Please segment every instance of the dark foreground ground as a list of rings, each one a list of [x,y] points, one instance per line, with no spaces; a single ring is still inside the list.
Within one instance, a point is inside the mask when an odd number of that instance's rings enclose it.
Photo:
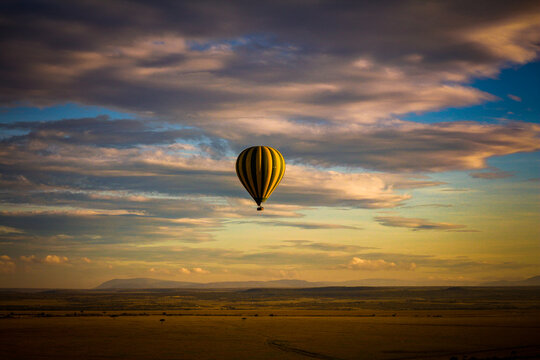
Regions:
[[[540,359],[540,288],[455,288],[351,288],[236,290],[205,291],[183,290],[105,292],[101,291],[0,291],[0,359],[397,359]]]

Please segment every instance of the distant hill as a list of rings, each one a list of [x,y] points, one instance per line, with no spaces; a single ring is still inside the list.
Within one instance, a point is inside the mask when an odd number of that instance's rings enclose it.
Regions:
[[[533,276],[535,277],[528,278],[524,280],[516,281],[500,281],[488,282],[481,284],[484,286],[540,286],[540,276]]]
[[[540,276],[536,276],[520,281],[499,281],[480,283],[467,283],[461,282],[440,284],[435,282],[431,283],[408,281],[393,279],[367,279],[339,282],[311,282],[303,280],[290,279],[267,281],[248,281],[220,282],[200,283],[163,280],[148,278],[116,279],[110,280],[103,283],[96,287],[97,290],[132,289],[172,289],[176,288],[191,289],[227,289],[262,288],[309,288],[333,286],[345,286],[349,287],[364,286],[469,286],[540,286]]]
[[[535,276],[527,279],[523,281],[529,285],[540,286],[540,274],[539,276]]]
[[[309,288],[333,286],[345,286],[349,287],[362,286],[424,286],[427,284],[420,282],[406,281],[395,279],[367,279],[337,282],[311,282],[303,280],[289,279],[266,281],[248,281],[226,282],[217,282],[203,283],[172,281],[147,278],[134,278],[132,279],[114,279],[103,283],[94,289],[100,290],[111,289],[168,289],[173,288],[196,289],[216,289],[235,288],[239,289],[248,288]],[[444,284],[447,285],[456,285],[454,284]]]
[[[200,283],[163,280],[147,278],[133,278],[131,279],[115,279],[104,282],[94,289],[100,290],[115,289],[158,289],[181,288],[205,289],[228,288],[297,288],[323,286],[323,283],[317,283],[300,280],[284,280],[266,281],[222,282]]]
[[[130,279],[114,279],[104,282],[94,289],[145,289],[168,288],[178,288],[193,287],[197,283],[162,280],[148,278],[134,278]]]

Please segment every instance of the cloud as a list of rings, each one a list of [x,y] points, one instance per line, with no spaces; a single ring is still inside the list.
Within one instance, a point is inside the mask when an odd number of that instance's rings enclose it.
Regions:
[[[32,204],[26,212],[36,215],[97,216],[103,215],[175,218],[177,225],[202,227],[201,219],[218,227],[220,223],[211,218],[223,216],[251,216],[252,212],[244,211],[249,201],[238,201],[246,198],[246,193],[239,185],[234,170],[234,158],[228,157],[213,159],[199,146],[178,143],[159,147],[145,146],[134,148],[109,148],[23,139],[9,142],[0,155],[0,167],[3,172],[2,178],[7,192],[2,195],[5,202],[11,203],[21,215],[26,211],[20,204]],[[265,211],[270,216],[300,217],[298,211],[307,206],[347,206],[363,208],[375,208],[394,207],[409,199],[411,195],[395,193],[394,188],[415,188],[442,184],[425,177],[398,175],[331,171],[291,164],[287,168],[287,176],[272,197],[273,206]],[[217,202],[200,201],[196,198],[201,196],[214,197],[227,197],[228,206]],[[17,178],[24,177],[24,188],[20,187]]]
[[[283,279],[295,279],[299,277],[299,272],[295,269],[280,269],[278,270],[274,269],[269,269],[267,274],[265,275],[272,277],[272,278]]]
[[[61,264],[66,263],[70,260],[65,256],[49,255],[47,255],[42,261],[43,263],[48,264]]]
[[[380,224],[384,226],[397,227],[402,227],[411,229],[415,231],[420,230],[444,230],[449,231],[462,229],[466,227],[465,225],[454,224],[448,223],[439,223],[430,221],[425,219],[413,218],[409,218],[397,216],[378,216],[374,218]]]
[[[209,2],[204,5],[159,3],[143,5],[133,2],[112,7],[81,2],[42,4],[38,9],[23,3],[4,7],[6,19],[1,65],[1,101],[8,106],[22,101],[40,105],[67,101],[111,107],[140,115],[148,121],[128,120],[119,123],[107,133],[94,126],[108,124],[103,119],[90,121],[84,126],[93,128],[88,132],[76,131],[79,123],[67,120],[52,126],[28,123],[33,138],[47,136],[63,143],[92,143],[120,147],[131,144],[170,143],[179,137],[200,141],[203,134],[232,144],[235,150],[252,142],[253,137],[287,135],[284,144],[294,139],[289,156],[316,161],[380,169],[407,169],[411,163],[400,157],[394,165],[385,154],[370,153],[353,161],[350,151],[342,151],[340,155],[308,157],[310,148],[320,140],[322,154],[341,142],[349,148],[355,143],[362,151],[362,143],[373,135],[384,143],[385,129],[393,127],[396,116],[494,101],[496,97],[467,85],[473,78],[497,75],[501,68],[534,60],[538,52],[540,6],[526,2],[493,6],[462,4],[435,4],[421,7],[411,0],[391,5],[356,3],[344,4],[325,1],[315,8],[307,3],[275,4],[269,1],[255,7],[236,0],[227,4]],[[416,167],[434,171],[467,165],[467,144],[451,134],[440,134],[464,152],[458,161],[436,167],[437,160],[424,156]],[[41,21],[26,22],[28,7]],[[181,124],[182,129],[165,129],[163,121]],[[410,25],[410,18],[439,19]],[[476,151],[476,162],[492,155]],[[441,130],[439,125],[423,124],[425,129]],[[436,148],[437,142],[428,138],[425,142]],[[73,19],[77,19],[78,31],[73,28]],[[211,9],[220,6],[219,16]],[[353,127],[360,125],[365,127],[361,132]],[[127,7],[131,16],[124,16]]]
[[[5,274],[10,274],[15,272],[16,270],[16,265],[12,259],[7,255],[1,255],[0,258],[0,273]]]
[[[204,227],[213,228],[218,227],[222,224],[221,223],[218,219],[206,218],[179,218],[169,220],[175,224],[186,226]]]
[[[0,226],[0,234],[20,234],[25,232],[22,230],[7,226]]]
[[[415,270],[416,268],[429,269],[429,270],[446,274],[468,272],[469,274],[473,272],[494,271],[508,269],[521,269],[530,266],[529,264],[515,261],[501,261],[485,260],[481,258],[472,258],[468,256],[459,256],[451,257],[423,254],[402,253],[380,252],[365,252],[356,256],[345,265],[341,266],[346,268],[349,266],[362,268],[364,266],[384,269]],[[360,259],[364,261],[355,260],[354,258]]]
[[[21,257],[20,255],[20,260],[26,263],[40,263],[41,261],[34,255],[26,256],[22,255]]]
[[[178,270],[179,273],[185,275],[193,275],[197,274],[201,275],[208,274],[211,272],[209,271],[199,267],[191,268],[191,269],[184,267],[183,267],[179,269]],[[170,275],[174,274],[172,270],[167,268],[159,268],[151,267],[148,271],[154,274],[159,274]]]
[[[94,209],[60,208],[48,208],[36,209],[25,211],[25,208],[18,211],[4,212],[6,211],[0,212],[5,215],[7,214],[14,215],[51,215],[53,216],[58,215],[87,217],[88,216],[104,216],[102,215],[111,216],[136,215],[141,216],[145,214],[142,212],[132,211],[120,209],[112,210],[98,209]]]
[[[23,190],[37,187],[41,190],[84,180],[79,186],[91,186],[106,177],[152,191],[158,186],[171,190],[195,191],[204,186],[207,194],[216,187],[222,193],[232,194],[232,184],[236,185],[231,157],[243,147],[215,138],[195,141],[188,139],[170,137],[176,142],[167,144],[146,139],[147,135],[135,136],[125,129],[130,127],[122,121],[82,119],[82,123],[73,129],[42,133],[39,137],[32,132],[26,135],[14,136],[0,143],[0,164],[3,174],[0,180],[7,188]],[[235,133],[244,135],[234,141],[241,143],[273,143],[290,161],[326,167],[339,165],[354,168],[365,168],[392,172],[437,171],[477,169],[485,168],[488,157],[540,150],[537,139],[540,133],[540,125],[524,123],[482,124],[471,122],[460,122],[425,124],[394,120],[385,126],[364,125],[360,126],[310,126],[299,132],[287,132],[279,136],[267,135],[252,136],[248,131],[251,127],[244,125],[242,130]],[[307,181],[317,181],[330,189],[340,182],[371,182],[378,177],[386,182],[394,181],[399,188],[440,185],[429,178],[419,179],[377,174],[349,174],[316,171],[302,166],[287,166],[287,178],[296,177],[297,181],[290,186],[300,187]],[[89,133],[96,133],[91,141],[79,143],[77,137]],[[156,139],[160,139],[163,133],[158,129],[145,129]],[[182,188],[167,175],[182,176]],[[100,139],[103,137],[116,136],[117,140]],[[49,122],[47,126],[54,128],[57,122]],[[151,173],[157,177],[149,178],[146,173]],[[361,188],[348,186],[348,190]],[[368,206],[371,199],[364,199]],[[372,187],[376,184],[365,184]]]
[[[168,269],[164,268],[156,268],[152,267],[148,270],[150,273],[157,274],[163,274],[170,275],[171,273],[172,272]]]
[[[4,240],[16,241],[20,244],[32,244],[36,246],[54,245],[61,246],[80,244],[92,244],[99,247],[107,244],[130,243],[146,243],[156,241],[168,241],[194,243],[213,241],[214,239],[208,228],[187,227],[173,224],[167,219],[147,217],[108,217],[96,216],[74,217],[63,215],[28,215],[4,214],[0,217],[0,221],[19,224],[25,222],[28,233],[4,236]],[[72,238],[60,237],[55,234],[59,228],[74,235]],[[119,228],[123,229],[120,233]]]
[[[343,252],[347,253],[370,249],[375,249],[372,247],[367,247],[355,245],[341,244],[336,243],[316,242],[308,240],[285,240],[283,245],[268,246],[268,248],[275,248],[277,249],[287,247],[291,247],[300,249],[320,251]]]
[[[522,98],[518,96],[510,94],[506,95],[512,100],[516,101],[517,102],[522,102]]]
[[[176,139],[202,140],[202,133],[194,129],[168,129],[165,123],[161,129],[158,124],[154,124],[134,119],[127,119],[113,120],[106,116],[98,116],[93,118],[64,119],[55,121],[2,123],[0,127],[6,130],[22,130],[28,132],[24,135],[15,136],[11,141],[47,141],[48,145],[57,144],[69,144],[127,148],[139,145],[174,144]]]
[[[26,256],[22,255],[20,258],[21,261],[27,263],[35,263],[44,264],[55,265],[68,263],[69,261],[68,257],[64,256],[52,255],[48,255],[42,258],[39,258],[34,255]]]
[[[273,140],[282,153],[300,162],[327,167],[339,165],[344,166],[365,168],[391,172],[437,172],[453,170],[481,169],[486,167],[486,159],[495,156],[501,156],[521,152],[530,152],[540,150],[537,139],[540,134],[540,126],[526,123],[488,124],[480,124],[472,122],[446,122],[434,124],[421,124],[409,122],[396,121],[386,126],[373,126],[338,130],[334,129],[320,130],[324,135],[308,132],[298,136],[292,135],[281,135]],[[258,142],[272,141],[272,136],[257,138]]]
[[[87,257],[82,257],[81,260],[85,263],[89,264],[92,263],[92,260]]]
[[[417,205],[403,206],[402,209],[405,208],[424,208],[428,207],[439,208],[448,208],[453,206],[454,205],[446,204],[442,204],[435,203],[431,204],[423,204]]]
[[[373,260],[371,259],[364,259],[357,257],[353,257],[351,261],[348,263],[347,268],[353,270],[366,270],[370,271],[387,270],[413,270],[417,267],[415,263],[401,264],[397,264],[393,262],[389,262],[382,259]]]
[[[449,82],[466,81],[469,77],[492,75],[507,62],[522,63],[535,59],[538,37],[538,6],[530,1],[495,6],[454,4],[419,6],[413,1],[397,2],[391,6],[361,2],[345,4],[326,1],[314,8],[311,4],[265,2],[257,6],[235,1],[226,4],[210,1],[201,5],[159,2],[143,5],[134,1],[110,6],[80,2],[43,4],[30,12],[24,2],[5,6],[4,13],[11,21],[6,23],[2,69],[4,102],[27,99],[37,103],[55,102],[58,98],[132,109],[136,111],[194,115],[201,110],[235,110],[247,115],[250,109],[263,109],[267,112],[311,115],[326,105],[334,105],[336,116],[354,113],[377,114],[427,110],[449,105],[467,105],[486,98],[480,91],[455,85],[442,85]],[[386,99],[404,99],[389,109],[384,109]],[[437,19],[411,25],[410,18]],[[412,83],[425,85],[413,92],[409,91]],[[39,17],[41,21],[24,21],[31,15]],[[78,19],[77,30],[73,25],[73,19]],[[219,16],[213,9],[220,7]]]
[[[474,191],[470,188],[441,188],[440,191],[445,192],[467,192]]]
[[[195,267],[190,269],[185,267],[181,267],[183,268],[178,269],[178,272],[184,275],[191,275],[200,274],[200,275],[204,274],[208,274],[211,272],[200,267]]]
[[[179,269],[180,274],[181,273],[187,275],[191,274],[191,271],[187,268],[183,268],[185,267]]]
[[[199,267],[192,268],[192,273],[199,274],[207,274],[211,272],[209,271]]]
[[[302,222],[284,221],[279,221],[275,220],[273,221],[256,221],[258,222],[250,221],[236,221],[235,223],[247,224],[251,224],[256,223],[261,225],[270,226],[290,227],[294,227],[304,229],[342,229],[361,230],[362,228],[355,226],[335,224],[319,223]]]
[[[494,169],[494,171],[489,171],[477,172],[469,173],[470,176],[474,178],[481,179],[485,179],[489,180],[494,179],[499,179],[506,178],[514,176],[513,172],[503,171],[498,169]]]
[[[405,177],[387,178],[383,175],[367,173],[349,173],[334,171],[327,171],[302,166],[288,165],[286,171],[286,176],[276,191],[276,196],[272,199],[308,205],[347,206],[363,208],[384,208],[397,206],[411,197],[406,194],[398,194],[393,191],[392,181],[407,182]],[[425,184],[421,184],[417,187],[421,187]]]

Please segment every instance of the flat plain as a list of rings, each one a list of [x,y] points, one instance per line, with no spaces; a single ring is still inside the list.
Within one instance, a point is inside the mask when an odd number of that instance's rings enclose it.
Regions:
[[[58,290],[0,290],[0,359],[314,359],[540,359],[540,287],[503,288],[441,287],[344,288],[305,289],[155,290],[108,291]]]

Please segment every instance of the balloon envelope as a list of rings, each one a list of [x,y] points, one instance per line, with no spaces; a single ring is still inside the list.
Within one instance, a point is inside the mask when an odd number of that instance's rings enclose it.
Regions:
[[[236,172],[241,182],[248,192],[259,206],[258,210],[262,210],[261,203],[265,202],[280,182],[284,175],[285,169],[285,162],[281,153],[277,150],[273,148],[265,146],[255,146],[243,150],[238,156],[236,164]]]

